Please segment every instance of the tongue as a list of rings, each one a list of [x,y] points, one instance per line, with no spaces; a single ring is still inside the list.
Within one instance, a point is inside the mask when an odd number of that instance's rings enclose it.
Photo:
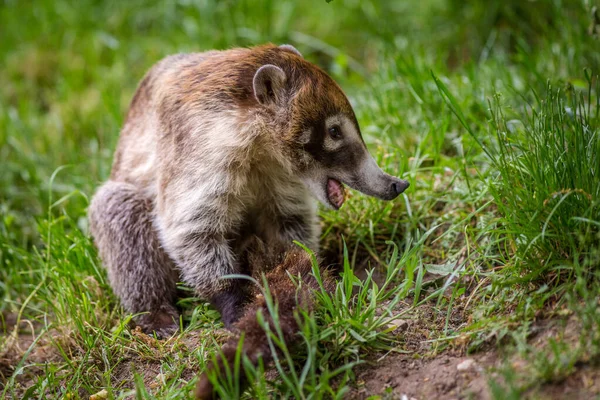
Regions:
[[[345,191],[343,185],[339,181],[329,178],[327,184],[327,195],[329,200],[336,208],[340,208],[344,202],[345,198]]]

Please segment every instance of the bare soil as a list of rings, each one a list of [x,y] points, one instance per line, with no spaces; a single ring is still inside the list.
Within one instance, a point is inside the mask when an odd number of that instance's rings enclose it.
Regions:
[[[406,353],[372,354],[367,361],[356,369],[356,381],[353,389],[347,396],[352,399],[364,399],[371,398],[408,400],[431,399],[480,399],[485,400],[493,398],[489,385],[489,379],[500,379],[497,371],[504,358],[494,346],[475,354],[467,355],[463,346],[454,344],[441,351],[432,350],[432,343],[425,335],[436,322],[431,316],[431,311],[425,308],[412,318],[399,324],[397,335],[403,339],[403,348],[408,349]],[[23,321],[16,331],[10,324],[11,316],[5,316],[4,334],[0,338],[0,389],[11,376],[21,360],[25,357],[25,364],[37,364],[16,377],[24,392],[30,384],[44,374],[43,364],[62,360],[60,354],[52,342],[66,343],[68,339],[60,337],[58,331],[32,345],[36,337],[36,327]],[[522,394],[521,398],[534,399],[596,399],[600,397],[600,367],[591,362],[576,366],[574,373],[560,381],[542,385]],[[115,387],[131,388],[134,371],[141,375],[147,388],[152,392],[167,378],[160,374],[160,350],[167,353],[172,350],[169,342],[161,342],[140,332],[133,332],[135,339],[143,341],[157,351],[156,360],[142,359],[133,354],[122,361],[114,370],[111,380]],[[538,323],[535,328],[536,333],[529,341],[535,346],[541,346],[557,334],[576,340],[578,331],[576,323],[558,324],[551,320]],[[187,347],[191,352],[199,341],[200,332],[186,335],[172,345]],[[512,356],[511,362],[517,370],[526,373],[528,365],[522,360]],[[181,378],[185,380],[192,380],[198,372],[190,368]],[[93,394],[79,393],[84,398]],[[228,335],[223,331],[224,338]]]
[[[434,329],[437,322],[430,308],[424,307],[418,314],[399,324],[398,333],[405,340],[403,348],[408,349],[408,353],[391,353],[372,356],[367,362],[358,368],[356,386],[349,397],[355,399],[364,399],[371,398],[411,400],[424,399],[471,399],[486,400],[494,398],[489,384],[493,380],[503,385],[503,377],[499,372],[504,364],[509,363],[517,373],[516,381],[525,382],[526,374],[530,373],[532,367],[529,362],[514,354],[505,354],[495,346],[490,346],[474,354],[467,354],[459,339],[448,344],[443,351],[437,351],[433,346],[436,342],[427,339],[427,333]],[[516,394],[517,398],[534,399],[600,399],[600,366],[596,359],[574,365],[573,374],[539,385],[535,384],[520,394]],[[581,333],[581,327],[575,317],[566,318],[553,318],[537,321],[531,328],[532,333],[528,343],[538,349],[546,348],[550,340],[558,338],[575,347],[579,341]],[[451,320],[455,327],[459,325],[461,312],[459,306],[456,313]],[[499,398],[508,398],[508,393],[501,393]]]
[[[465,398],[482,399],[491,399],[485,375],[485,369],[494,363],[496,358],[494,352],[468,357],[448,351],[431,358],[416,358],[412,355],[400,354],[389,355],[373,364],[364,367],[358,372],[357,389],[352,393],[352,397],[358,399],[365,399],[373,395],[380,395],[385,398],[398,399],[461,399]]]

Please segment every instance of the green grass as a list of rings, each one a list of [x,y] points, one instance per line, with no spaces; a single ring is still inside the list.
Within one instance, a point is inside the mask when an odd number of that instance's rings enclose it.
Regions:
[[[468,351],[498,351],[503,363],[489,370],[490,391],[498,398],[538,397],[547,383],[562,382],[584,366],[597,367],[599,358],[600,232],[600,26],[591,1],[505,1],[495,6],[483,1],[428,0],[417,2],[335,0],[331,2],[257,1],[100,2],[36,1],[35,5],[7,0],[0,4],[0,289],[0,392],[4,398],[86,398],[105,389],[109,398],[179,398],[193,389],[197,376],[226,335],[216,312],[198,298],[182,298],[184,334],[162,342],[133,331],[111,290],[87,230],[86,208],[96,187],[107,177],[123,116],[139,80],[152,64],[169,54],[272,42],[293,44],[310,60],[325,68],[346,90],[355,108],[367,144],[384,170],[410,179],[411,189],[392,203],[355,194],[339,212],[323,211],[322,253],[344,267],[335,293],[320,295],[317,310],[303,318],[303,352],[282,348],[284,357],[274,364],[277,375],[255,371],[255,383],[246,397],[344,398],[356,387],[357,366],[367,368],[388,352],[408,352],[415,357],[433,356],[466,343]],[[398,335],[393,322],[407,318],[428,334],[428,349],[410,332]],[[552,337],[537,344],[534,339],[543,321],[552,322]],[[277,347],[277,332],[272,332],[273,345]],[[417,318],[426,310],[431,319]]]

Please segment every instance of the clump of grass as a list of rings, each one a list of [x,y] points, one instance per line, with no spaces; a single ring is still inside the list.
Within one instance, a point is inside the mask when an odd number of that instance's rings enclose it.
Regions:
[[[504,218],[507,230],[519,249],[515,265],[519,266],[528,265],[529,279],[534,279],[550,270],[573,277],[568,271],[556,269],[558,263],[578,257],[585,259],[596,256],[600,230],[600,128],[600,106],[597,79],[595,86],[592,79],[588,74],[589,90],[585,94],[570,87],[564,92],[548,86],[546,97],[538,99],[537,105],[528,107],[525,120],[508,120],[503,113],[497,97],[492,106],[492,128],[496,136],[498,146],[493,159],[500,175],[491,184],[491,191]]]
[[[333,292],[326,291],[321,282],[320,267],[314,254],[305,248],[312,255],[313,273],[322,288],[315,293],[318,307],[312,312],[300,311],[295,316],[299,323],[302,342],[299,349],[292,349],[284,342],[279,319],[278,304],[271,294],[265,279],[262,288],[270,317],[268,321],[259,311],[257,318],[265,333],[274,356],[274,368],[279,374],[275,382],[267,382],[262,363],[255,367],[241,354],[243,339],[242,335],[233,368],[226,368],[225,375],[220,376],[214,371],[210,378],[220,395],[229,398],[240,397],[239,377],[243,366],[246,375],[251,377],[253,398],[266,398],[264,391],[276,393],[278,397],[304,399],[328,397],[333,398],[344,398],[350,389],[348,385],[351,380],[353,368],[363,362],[362,357],[372,351],[400,351],[397,347],[397,338],[390,333],[397,327],[391,324],[411,309],[397,310],[397,303],[410,295],[418,298],[421,291],[423,266],[420,262],[420,251],[426,235],[401,255],[397,247],[393,246],[392,257],[387,261],[385,281],[379,286],[373,279],[373,270],[369,271],[365,280],[358,279],[351,268],[347,249],[344,248],[343,270]]]
[[[497,94],[489,101],[489,136],[473,129],[473,124],[443,81],[433,76],[441,95],[467,131],[489,158],[493,168],[484,177],[500,217],[496,222],[496,228],[487,232],[495,238],[493,256],[502,261],[502,268],[491,277],[492,285],[477,295],[486,300],[475,314],[484,316],[469,328],[473,332],[487,331],[474,344],[491,337],[501,338],[509,335],[516,322],[532,319],[537,311],[549,304],[563,303],[566,296],[582,278],[591,288],[598,284],[600,224],[600,129],[600,104],[598,94],[598,81],[586,70],[587,90],[578,90],[569,85],[565,90],[553,88],[549,83],[543,96],[533,92],[534,103],[528,103],[521,109],[507,109],[502,102],[503,97]],[[498,318],[497,311],[511,309],[512,317]]]
[[[600,152],[600,106],[597,83],[588,75],[589,88],[586,94],[570,88],[565,92],[548,87],[546,95],[542,98],[537,97],[537,105],[528,105],[523,112],[510,119],[504,113],[498,94],[490,104],[491,119],[489,129],[496,139],[492,146],[483,142],[479,135],[473,131],[456,101],[442,80],[436,79],[440,92],[464,126],[486,152],[497,172],[489,178],[490,191],[503,218],[504,232],[508,241],[517,247],[516,256],[511,262],[518,274],[526,274],[524,281],[533,281],[561,262],[572,259],[576,255],[583,257],[596,255],[600,221]]]
[[[597,367],[600,357],[600,309],[597,301],[600,292],[597,285],[589,285],[589,270],[576,265],[574,283],[568,286],[571,290],[563,295],[566,305],[556,311],[567,318],[547,321],[546,329],[535,329],[542,337],[531,337],[532,327],[535,323],[527,323],[512,331],[509,335],[513,339],[514,349],[502,363],[499,368],[494,368],[489,378],[490,387],[495,398],[506,398],[502,393],[512,393],[512,397],[519,398],[526,394],[535,393],[542,388],[545,383],[559,384],[574,374],[583,366]],[[596,283],[599,276],[597,270],[591,280]]]

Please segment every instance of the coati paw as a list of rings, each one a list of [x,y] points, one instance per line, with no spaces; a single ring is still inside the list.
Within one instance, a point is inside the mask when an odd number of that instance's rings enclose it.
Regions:
[[[155,334],[160,339],[166,339],[172,336],[179,331],[179,314],[173,310],[168,311],[160,310],[162,311],[152,312],[148,314],[141,315],[134,323],[139,326],[143,332],[149,335]]]
[[[211,302],[216,309],[220,312],[222,321],[226,329],[235,331],[235,324],[246,311],[246,307],[250,299],[247,285],[244,283],[236,282],[235,284],[223,291],[216,294],[212,297]]]

